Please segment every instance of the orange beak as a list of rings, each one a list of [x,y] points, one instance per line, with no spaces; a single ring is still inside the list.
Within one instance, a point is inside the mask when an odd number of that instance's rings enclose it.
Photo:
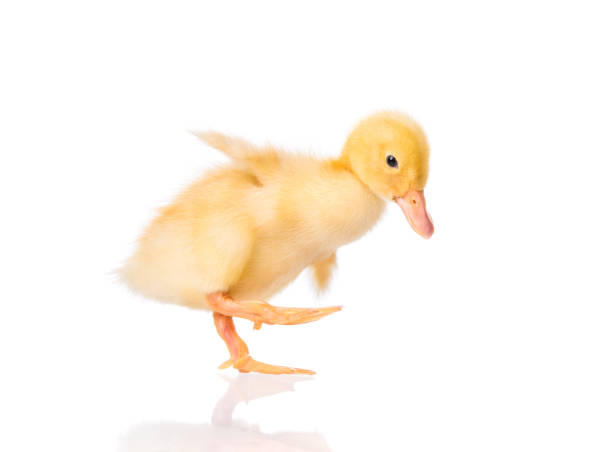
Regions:
[[[426,209],[426,204],[423,190],[418,191],[414,190],[409,190],[404,196],[394,198],[395,202],[399,205],[414,231],[418,233],[422,237],[427,239],[431,237],[434,231],[434,227],[431,218]]]

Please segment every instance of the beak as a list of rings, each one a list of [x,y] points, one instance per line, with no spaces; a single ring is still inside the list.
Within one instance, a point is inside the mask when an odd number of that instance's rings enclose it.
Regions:
[[[423,190],[418,191],[414,190],[409,190],[404,196],[394,198],[394,200],[400,207],[414,231],[418,233],[422,237],[427,239],[431,237],[434,231],[434,227],[431,218],[426,209],[426,204]]]

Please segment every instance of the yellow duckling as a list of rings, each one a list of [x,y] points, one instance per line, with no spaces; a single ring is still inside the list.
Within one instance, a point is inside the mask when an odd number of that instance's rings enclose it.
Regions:
[[[269,147],[259,148],[245,141],[213,132],[195,134],[209,145],[225,153],[233,161],[227,166],[209,173],[186,189],[173,203],[164,208],[145,231],[134,254],[121,270],[122,277],[129,286],[148,297],[193,308],[212,310],[217,331],[226,343],[231,357],[220,368],[232,366],[242,372],[283,373],[315,373],[308,370],[265,364],[251,358],[247,346],[236,333],[232,316],[253,320],[256,329],[263,324],[297,324],[314,321],[339,310],[337,306],[317,309],[275,307],[261,300],[278,292],[307,267],[313,266],[316,283],[321,290],[327,286],[339,247],[359,238],[372,228],[382,214],[386,200],[395,201],[400,206],[413,229],[427,239],[433,234],[433,225],[426,209],[423,191],[428,175],[429,148],[424,133],[414,121],[400,113],[377,113],[359,123],[350,135],[339,158],[325,159],[286,153]]]

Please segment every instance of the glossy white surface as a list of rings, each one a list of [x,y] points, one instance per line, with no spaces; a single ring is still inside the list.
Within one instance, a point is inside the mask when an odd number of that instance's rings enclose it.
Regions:
[[[166,2],[107,2],[4,2],[0,16],[3,68],[0,74],[0,192],[3,214],[0,248],[3,287],[0,318],[0,451],[124,452],[263,451],[608,451],[612,449],[612,331],[610,170],[612,105],[609,16],[603,2],[514,2],[503,7],[492,2],[302,3]],[[346,309],[314,324],[253,330],[247,321],[236,323],[257,360],[317,370],[314,379],[274,378],[216,370],[227,354],[208,314],[144,300],[116,284],[111,273],[128,254],[137,235],[156,210],[190,180],[225,160],[186,131],[210,128],[321,155],[336,155],[354,122],[380,108],[396,108],[415,115],[428,134],[432,149],[431,176],[425,196],[437,230],[429,242],[414,234],[397,206],[390,205],[381,223],[363,239],[340,250],[331,291],[316,299],[307,273],[270,302],[300,306],[343,304]]]

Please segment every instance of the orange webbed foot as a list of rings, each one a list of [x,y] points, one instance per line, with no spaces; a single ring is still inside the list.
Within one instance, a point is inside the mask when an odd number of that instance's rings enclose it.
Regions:
[[[256,372],[266,374],[293,374],[314,375],[314,371],[305,369],[267,364],[253,359],[249,353],[248,347],[236,332],[232,316],[237,316],[253,321],[255,329],[259,329],[263,323],[274,324],[292,325],[314,321],[341,309],[339,306],[322,308],[286,308],[273,306],[263,301],[258,300],[248,301],[236,301],[221,293],[208,295],[209,306],[215,311],[213,315],[218,333],[224,340],[230,353],[231,358],[220,365],[220,369],[232,367],[241,372]]]
[[[231,366],[243,373],[252,372],[256,372],[266,374],[272,374],[276,375],[285,374],[297,374],[312,375],[316,372],[305,369],[267,364],[253,359],[250,355],[247,355],[235,360],[230,359],[221,364],[220,369],[224,369]]]
[[[254,328],[259,329],[262,323],[282,325],[293,325],[311,322],[318,320],[342,309],[342,306],[336,306],[320,308],[295,308],[274,306],[262,300],[235,300],[221,293],[209,294],[207,298],[208,303],[213,310],[226,316],[243,318],[254,322]]]

